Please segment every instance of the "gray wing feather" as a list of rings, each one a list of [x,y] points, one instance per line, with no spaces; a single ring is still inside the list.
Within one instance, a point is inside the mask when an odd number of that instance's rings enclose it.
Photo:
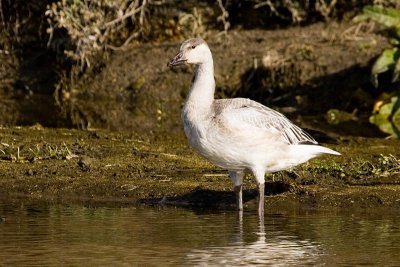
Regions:
[[[286,143],[291,144],[310,143],[317,144],[318,142],[306,132],[302,129],[294,124],[282,114],[261,104],[249,99],[241,98],[237,98],[233,99],[216,100],[214,103],[214,111],[221,114],[227,112],[236,117],[234,118],[246,123],[247,123],[255,127],[265,129],[274,129],[281,133],[281,137]]]

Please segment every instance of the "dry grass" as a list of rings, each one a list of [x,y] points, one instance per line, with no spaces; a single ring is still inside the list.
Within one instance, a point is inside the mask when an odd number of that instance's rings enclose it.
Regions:
[[[276,18],[291,23],[298,23],[310,20],[315,20],[315,16],[327,20],[336,16],[338,12],[345,12],[358,5],[357,1],[331,0],[302,1],[298,0],[250,0],[246,1],[232,0],[218,0],[213,3],[206,1],[146,0],[62,0],[56,1],[46,0],[21,2],[8,0],[0,2],[0,25],[3,29],[0,33],[0,58],[6,57],[6,53],[14,55],[14,50],[29,34],[37,36],[37,27],[47,28],[47,36],[34,37],[46,42],[48,46],[62,58],[70,58],[82,70],[86,67],[91,67],[100,58],[107,55],[109,51],[125,48],[133,42],[148,42],[166,35],[165,39],[182,39],[191,36],[204,36],[208,34],[210,29],[218,29],[223,33],[227,34],[229,29],[236,23],[234,13],[246,12],[244,2],[248,3],[246,9],[252,9],[267,25]],[[400,4],[398,0],[371,0],[367,3],[399,8]],[[3,84],[9,86],[11,80],[7,77],[0,77]],[[10,61],[11,67],[19,64]]]
[[[74,48],[70,48],[65,51],[66,55],[78,62],[81,67],[91,65],[91,60],[108,49],[121,49],[133,39],[137,38],[143,30],[147,7],[163,1],[141,0],[117,0],[95,1],[84,0],[80,1],[73,1],[63,0],[58,2],[51,4],[46,12],[49,25],[48,32],[50,36],[48,44],[49,46],[53,44],[53,35],[56,29],[66,29]]]
[[[148,40],[164,34],[172,38],[178,36],[184,37],[206,35],[211,23],[226,34],[232,25],[230,12],[242,12],[243,7],[241,1],[216,0],[214,4],[198,1],[191,1],[177,5],[177,1],[171,0],[106,0],[102,1],[76,0],[61,0],[48,6],[46,13],[49,25],[48,32],[50,37],[48,44],[57,51],[66,44],[54,38],[54,33],[59,29],[65,29],[70,39],[70,44],[65,51],[66,55],[76,61],[81,68],[92,65],[93,60],[111,50],[123,49],[134,40],[139,41]],[[249,0],[250,8],[254,8],[263,17],[272,19],[275,17],[293,23],[298,23],[312,19],[316,15],[326,20],[334,16],[338,11],[342,12],[347,8],[357,6],[353,1],[337,0],[318,0],[314,1],[282,0],[277,1],[265,0]],[[369,4],[378,4],[386,6],[399,6],[398,0],[371,0]],[[153,12],[155,10],[165,8],[169,14]]]

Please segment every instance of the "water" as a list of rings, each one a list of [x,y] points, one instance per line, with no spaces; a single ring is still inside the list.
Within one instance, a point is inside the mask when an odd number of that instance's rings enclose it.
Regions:
[[[0,203],[0,266],[82,266],[247,266],[259,264],[263,266],[312,266],[316,265],[339,266],[372,265],[398,266],[400,261],[400,213],[375,212],[371,214],[367,212],[352,213],[348,212],[284,211],[279,214],[266,214],[264,223],[260,221],[255,211],[245,211],[242,220],[236,211],[194,211],[180,208],[162,207],[100,207],[32,204],[16,201],[11,203]]]

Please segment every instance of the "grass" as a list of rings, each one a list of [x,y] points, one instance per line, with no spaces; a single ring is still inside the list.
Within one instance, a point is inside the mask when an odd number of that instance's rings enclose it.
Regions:
[[[163,134],[136,135],[131,133],[118,133],[101,130],[92,131],[57,129],[36,129],[22,127],[20,128],[0,128],[0,196],[24,196],[37,199],[56,199],[112,201],[133,203],[146,200],[157,201],[165,197],[178,199],[188,197],[194,201],[207,202],[207,197],[200,192],[230,192],[222,195],[220,200],[223,206],[225,197],[231,196],[232,186],[225,170],[220,169],[200,157],[189,148],[183,136],[171,136]],[[344,155],[340,157],[329,157],[316,159],[290,170],[267,175],[266,180],[269,190],[268,201],[300,198],[311,202],[330,201],[328,205],[345,202],[347,198],[353,201],[367,201],[369,194],[382,192],[383,203],[397,203],[400,180],[400,155],[398,151],[399,140],[360,139],[355,138],[334,147]],[[253,176],[247,175],[244,182],[244,190],[255,189],[255,185]],[[357,197],[342,198],[342,194],[350,195],[356,193]]]
[[[59,160],[69,160],[73,158],[78,157],[76,154],[72,153],[70,148],[64,143],[60,145],[56,144],[52,144],[45,141],[35,144],[25,145],[17,145],[13,143],[9,144],[4,142],[0,143],[1,146],[0,151],[1,154],[0,159],[3,160],[7,160],[20,163],[27,162],[32,162],[40,160],[56,159]]]

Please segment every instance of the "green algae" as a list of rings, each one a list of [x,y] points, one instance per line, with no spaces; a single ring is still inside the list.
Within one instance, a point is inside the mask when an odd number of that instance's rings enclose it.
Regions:
[[[17,197],[50,201],[124,203],[136,204],[143,202],[152,204],[161,202],[165,204],[200,206],[225,206],[234,207],[234,197],[226,171],[218,168],[202,158],[190,149],[183,135],[172,136],[168,133],[154,133],[144,134],[111,132],[104,130],[83,130],[53,129],[38,127],[0,128],[0,197],[5,199]],[[343,154],[339,157],[331,156],[315,159],[292,170],[266,175],[266,200],[270,208],[285,203],[300,203],[304,205],[316,207],[346,207],[350,206],[363,207],[389,206],[394,207],[400,206],[399,196],[400,190],[400,141],[368,138],[345,138],[332,148]],[[255,184],[251,175],[246,175],[244,183],[246,206],[253,207],[256,197]]]

